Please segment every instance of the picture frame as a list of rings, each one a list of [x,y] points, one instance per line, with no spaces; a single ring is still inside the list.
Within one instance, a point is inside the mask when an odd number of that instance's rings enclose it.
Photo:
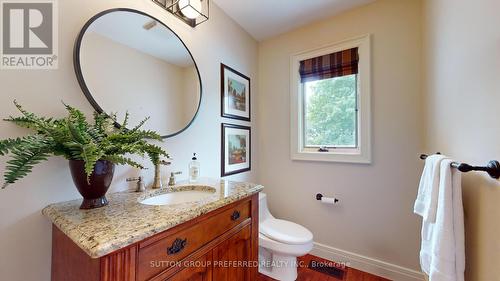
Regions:
[[[221,125],[221,175],[222,177],[252,170],[251,169],[251,127],[246,126],[223,123]]]
[[[221,81],[221,116],[228,118],[246,121],[251,121],[251,79],[247,76],[226,65],[221,63],[220,69]]]

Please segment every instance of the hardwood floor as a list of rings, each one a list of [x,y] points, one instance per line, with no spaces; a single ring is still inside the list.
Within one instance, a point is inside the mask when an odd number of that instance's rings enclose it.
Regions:
[[[331,262],[311,255],[307,255],[298,259],[300,263],[306,265],[303,267],[299,267],[298,272],[298,276],[297,281],[362,281],[388,281],[390,280],[380,277],[364,272],[351,268],[338,268],[345,272],[344,273],[343,279],[336,278],[309,268],[308,267],[310,263],[311,259],[321,262],[325,262],[327,264],[331,264]],[[275,281],[275,280],[259,273],[259,277],[258,281]]]

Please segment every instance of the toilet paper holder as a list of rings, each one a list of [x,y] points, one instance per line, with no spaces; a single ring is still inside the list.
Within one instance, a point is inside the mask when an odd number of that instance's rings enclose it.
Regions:
[[[317,194],[316,195],[316,200],[320,201],[322,200],[324,196],[320,193],[319,193]],[[339,202],[339,199],[335,198],[333,198],[334,202],[335,203]]]

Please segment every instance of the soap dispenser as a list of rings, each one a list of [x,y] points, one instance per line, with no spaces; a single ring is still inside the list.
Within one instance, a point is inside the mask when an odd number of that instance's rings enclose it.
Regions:
[[[189,181],[190,183],[197,182],[199,178],[200,168],[200,164],[197,160],[196,153],[193,153],[192,161],[190,161],[189,166]]]

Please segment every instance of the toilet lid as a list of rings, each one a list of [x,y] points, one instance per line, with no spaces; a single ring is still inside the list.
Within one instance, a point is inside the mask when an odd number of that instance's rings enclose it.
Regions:
[[[313,241],[313,234],[309,230],[302,226],[298,224],[289,221],[277,219],[268,219],[260,223],[259,228],[260,233],[273,240],[287,244],[304,244]]]

